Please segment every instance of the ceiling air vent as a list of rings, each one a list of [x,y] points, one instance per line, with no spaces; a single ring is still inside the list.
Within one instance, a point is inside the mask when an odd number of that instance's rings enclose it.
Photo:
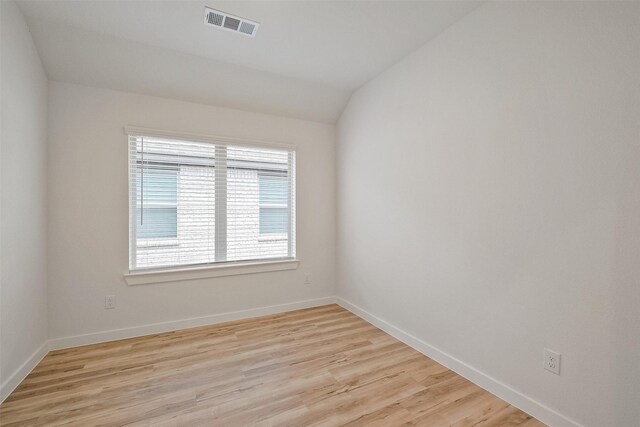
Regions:
[[[204,20],[205,24],[242,34],[247,36],[254,37],[260,24],[257,22],[242,18],[209,8],[205,6],[205,18]]]

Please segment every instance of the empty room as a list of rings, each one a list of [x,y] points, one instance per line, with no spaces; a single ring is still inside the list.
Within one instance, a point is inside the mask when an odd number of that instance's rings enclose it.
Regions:
[[[168,0],[0,0],[0,427],[63,426],[224,426],[640,427],[640,1]]]

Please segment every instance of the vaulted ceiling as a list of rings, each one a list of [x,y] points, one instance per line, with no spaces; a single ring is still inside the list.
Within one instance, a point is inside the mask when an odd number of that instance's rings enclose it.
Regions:
[[[28,23],[49,78],[53,80],[101,87],[331,123],[336,121],[353,91],[477,7],[480,3],[472,1],[136,1],[30,1],[19,2]],[[203,24],[205,6],[260,22],[260,26],[255,39]]]

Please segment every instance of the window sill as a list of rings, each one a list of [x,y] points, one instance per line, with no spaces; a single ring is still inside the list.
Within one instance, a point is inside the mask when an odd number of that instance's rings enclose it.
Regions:
[[[228,276],[297,269],[299,262],[297,259],[285,259],[287,260],[241,262],[201,267],[159,270],[144,270],[131,272],[124,274],[124,278],[127,284],[131,286],[138,285],[169,282]]]

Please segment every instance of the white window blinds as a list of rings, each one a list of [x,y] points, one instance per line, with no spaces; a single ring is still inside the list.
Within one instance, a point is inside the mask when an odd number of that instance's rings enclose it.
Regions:
[[[130,270],[165,268],[253,260],[295,259],[295,151],[281,148],[266,148],[241,144],[223,144],[129,134],[130,238]]]

